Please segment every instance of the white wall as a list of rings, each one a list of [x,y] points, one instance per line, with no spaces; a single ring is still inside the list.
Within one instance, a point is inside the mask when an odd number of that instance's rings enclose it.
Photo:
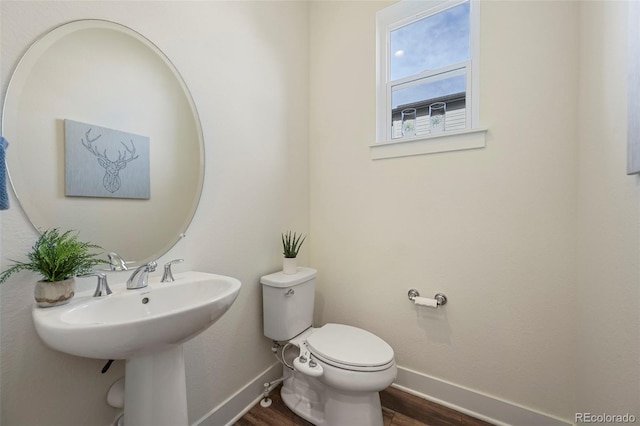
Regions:
[[[220,321],[185,346],[190,422],[194,422],[253,379],[274,362],[269,341],[262,336],[261,295],[258,278],[281,267],[280,232],[287,229],[308,232],[308,5],[303,2],[21,2],[1,1],[2,46],[1,83],[3,92],[19,57],[36,38],[57,25],[74,19],[95,18],[112,20],[131,27],[158,45],[181,72],[193,95],[202,123],[206,147],[206,174],[201,204],[186,238],[159,261],[183,257],[193,269],[238,277],[244,285],[237,301]],[[34,332],[30,312],[33,301],[33,283],[38,276],[24,273],[0,286],[2,333],[1,338],[2,424],[32,426],[109,424],[117,411],[106,406],[106,390],[123,372],[123,364],[117,361],[106,375],[99,374],[104,362],[63,355],[44,346]],[[6,258],[21,258],[36,238],[14,198],[11,210],[2,213],[2,267],[7,266]],[[302,263],[306,262],[306,248],[302,248]]]
[[[390,3],[376,2],[315,2],[311,10],[311,106],[310,110],[311,196],[311,263],[320,270],[318,321],[344,322],[364,326],[393,344],[399,365],[465,388],[573,422],[576,412],[640,415],[640,288],[640,180],[626,175],[626,2],[517,2],[483,2],[481,12],[481,124],[489,128],[486,149],[371,162],[367,146],[374,141],[375,98],[373,25],[375,12]],[[417,310],[407,300],[406,291],[413,286],[428,296],[442,290],[450,299],[442,311]]]
[[[311,264],[319,269],[318,322],[335,321],[364,327],[386,339],[393,347],[400,366],[565,419],[573,419],[575,302],[574,296],[577,124],[578,2],[483,2],[481,11],[480,120],[489,130],[486,149],[372,161],[368,146],[375,142],[375,12],[390,3],[374,2],[314,2],[311,7],[311,79],[310,137],[311,197]],[[429,297],[440,291],[449,296],[447,307],[439,311],[417,310],[406,298],[410,287]]]
[[[9,73],[30,42],[51,27],[71,19],[104,17],[131,26],[158,44],[181,71],[199,107],[206,142],[207,170],[203,199],[188,236],[162,260],[185,256],[193,268],[236,276],[245,284],[238,301],[221,321],[186,346],[190,420],[196,421],[273,362],[262,334],[259,275],[279,268],[279,231],[289,228],[311,233],[302,258],[320,270],[317,321],[344,322],[365,327],[391,342],[401,366],[486,394],[572,421],[575,411],[640,413],[639,330],[640,227],[638,178],[625,176],[624,86],[626,9],[625,2],[484,2],[482,7],[481,122],[490,129],[486,149],[371,162],[368,146],[375,138],[374,13],[390,2],[344,2],[2,2],[2,91],[6,89]],[[124,371],[120,362],[105,376],[98,374],[103,362],[63,355],[45,348],[31,326],[32,276],[24,275],[0,286],[2,423],[11,425],[106,424],[116,413],[104,404],[105,389]],[[12,209],[2,213],[2,256],[19,258],[36,238],[14,201]],[[450,304],[440,311],[415,310],[405,294],[413,286],[428,296],[440,290],[448,295]],[[249,128],[242,114],[249,102],[264,111]],[[609,106],[597,121],[592,118],[601,105]],[[32,400],[45,405],[45,410],[34,410]]]
[[[578,218],[579,222],[577,295],[576,299],[578,327],[576,360],[578,368],[576,391],[578,412],[609,413],[623,414],[630,412],[638,416],[640,406],[640,177],[626,175],[627,35],[627,4],[623,2],[584,2],[580,13],[581,35],[579,115],[588,119],[583,120],[580,129]]]

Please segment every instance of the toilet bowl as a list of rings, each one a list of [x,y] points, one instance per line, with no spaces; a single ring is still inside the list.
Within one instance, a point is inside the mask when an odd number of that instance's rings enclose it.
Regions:
[[[384,340],[365,330],[348,325],[329,323],[316,329],[311,326],[315,288],[316,271],[310,268],[298,268],[298,273],[290,275],[278,273],[262,277],[265,335],[278,343],[299,347],[299,353],[290,365],[284,360],[284,379],[281,393],[283,401],[296,414],[317,426],[383,426],[379,392],[389,386],[395,379],[397,371],[393,349]]]
[[[332,426],[383,426],[382,411],[378,392],[386,388],[395,380],[397,369],[392,348],[380,338],[365,330],[343,324],[327,324],[320,328],[312,328],[288,342],[300,348],[300,354],[294,361],[294,371],[285,371],[286,378],[281,391],[282,399],[289,408],[297,414],[315,425]],[[301,363],[299,357],[306,357],[308,361]],[[309,367],[311,359],[315,362],[316,367]]]

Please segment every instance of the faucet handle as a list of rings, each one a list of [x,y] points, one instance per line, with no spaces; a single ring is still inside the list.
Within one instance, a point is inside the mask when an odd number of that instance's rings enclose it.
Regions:
[[[92,297],[99,297],[106,296],[112,294],[112,290],[109,288],[107,280],[107,275],[103,273],[97,272],[95,273],[91,273],[80,276],[83,277],[87,277],[94,276],[98,277],[98,281],[96,289]]]
[[[184,259],[177,259],[167,262],[164,266],[164,272],[162,277],[161,282],[171,282],[175,281],[174,277],[173,276],[171,266],[175,263],[180,263],[184,261]]]

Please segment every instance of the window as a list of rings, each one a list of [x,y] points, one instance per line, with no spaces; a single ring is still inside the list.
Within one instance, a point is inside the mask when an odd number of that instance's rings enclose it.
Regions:
[[[428,1],[401,1],[377,13],[378,61],[377,110],[377,144],[371,147],[399,142],[420,142],[417,154],[484,146],[484,130],[480,141],[473,137],[465,143],[459,136],[477,130],[477,62],[477,40],[479,17],[477,2],[468,0],[434,0]],[[458,136],[455,143],[446,143],[441,139],[450,136]],[[438,141],[430,149],[425,142]],[[411,152],[404,147],[402,152]]]

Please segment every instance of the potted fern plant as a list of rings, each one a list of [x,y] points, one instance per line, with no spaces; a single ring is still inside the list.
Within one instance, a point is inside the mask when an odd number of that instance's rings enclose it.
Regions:
[[[298,235],[290,231],[282,234],[283,254],[284,255],[283,264],[283,273],[288,274],[295,274],[297,271],[297,255],[306,237],[307,236]]]
[[[101,247],[94,244],[78,241],[78,235],[71,231],[61,232],[56,228],[44,231],[27,254],[28,261],[24,262],[11,260],[14,264],[0,274],[0,283],[5,282],[12,274],[25,270],[36,272],[42,276],[42,280],[37,282],[34,293],[36,302],[39,307],[48,307],[66,304],[73,298],[75,290],[74,277],[91,272],[92,268],[98,264],[107,262],[97,257],[98,253],[92,253],[91,249],[101,249]]]

